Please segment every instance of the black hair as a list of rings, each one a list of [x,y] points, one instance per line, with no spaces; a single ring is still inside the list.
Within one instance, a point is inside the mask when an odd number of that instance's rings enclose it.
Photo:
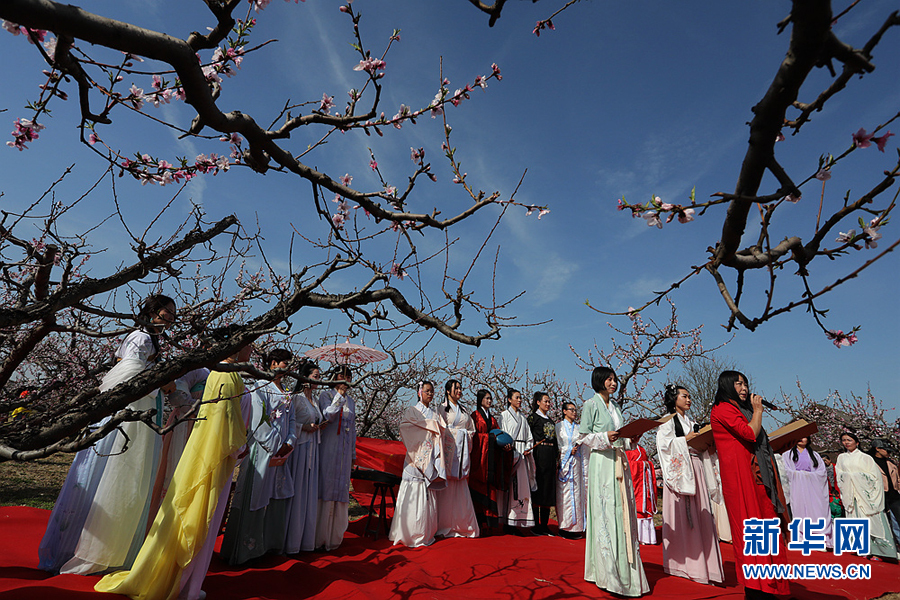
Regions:
[[[807,435],[807,440],[808,440],[806,449],[811,459],[814,468],[818,468],[818,461],[815,455],[810,446],[811,445],[811,441]],[[793,447],[790,453],[791,458],[794,463],[798,463],[799,455],[797,447],[797,443],[794,443]]]
[[[417,383],[417,395],[423,389],[425,385],[429,385],[434,389],[435,386],[433,382],[429,380],[425,379],[426,380],[422,380]]]
[[[856,434],[849,431],[845,431],[840,434],[840,435],[839,439],[846,435],[847,436],[851,437],[858,444],[856,445],[860,445],[860,440],[858,436]]]
[[[735,389],[735,385],[742,377],[749,387],[749,380],[744,374],[737,371],[727,370],[721,373],[718,379],[718,388],[715,397],[714,406],[724,402],[732,401],[745,408],[750,408],[749,400],[742,402]]]
[[[575,409],[577,410],[577,407],[575,403],[571,401],[564,401],[562,405],[562,410],[565,411],[568,407],[570,405]]]
[[[337,377],[343,377],[342,381],[349,382],[352,378],[352,372],[349,366],[345,365],[335,365],[330,372],[330,379],[335,382],[330,386],[335,390],[337,386]]]
[[[546,395],[549,399],[549,394],[544,391],[538,391],[533,393],[533,398],[532,411],[536,413],[538,406],[538,402]]]
[[[150,336],[156,354],[158,355],[160,350],[158,338],[159,333],[153,325],[151,320],[158,315],[159,311],[165,308],[169,305],[175,306],[175,301],[168,296],[161,294],[152,294],[143,300],[139,311],[136,316],[138,321],[146,323],[147,332]]]
[[[311,376],[312,372],[315,370],[321,370],[316,362],[308,359],[305,359],[300,365],[298,370],[300,375],[307,378]]]
[[[489,390],[485,389],[479,389],[476,393],[476,400],[477,408],[482,408],[482,402],[485,397],[492,394]]]
[[[689,391],[686,388],[680,385],[670,383],[665,386],[664,395],[664,402],[667,413],[671,414],[676,412],[676,402],[679,394],[679,390]],[[685,435],[681,421],[675,416],[673,419],[676,437],[684,437]]]
[[[454,385],[461,385],[460,381],[456,379],[449,379],[445,384],[445,395],[443,405],[445,413],[449,413],[451,409],[450,392]],[[461,411],[463,405],[461,401],[458,403]]]
[[[512,388],[507,388],[506,396],[507,402],[509,405],[509,401],[515,393],[521,393],[518,389]]]
[[[605,391],[605,382],[611,375],[618,384],[618,379],[615,373],[611,368],[604,366],[599,366],[593,369],[591,377],[591,386],[594,391],[598,393],[602,390]]]
[[[274,363],[286,362],[290,363],[293,359],[293,355],[289,350],[282,348],[275,348],[267,353],[264,360],[265,362],[264,366],[268,371],[274,361]]]

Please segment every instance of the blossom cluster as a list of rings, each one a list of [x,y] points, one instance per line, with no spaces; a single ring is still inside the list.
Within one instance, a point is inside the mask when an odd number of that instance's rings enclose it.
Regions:
[[[13,136],[13,141],[7,141],[6,144],[21,151],[27,148],[26,143],[33,141],[39,137],[38,132],[44,129],[44,126],[32,120],[21,118],[14,121],[15,129],[11,132]]]
[[[180,166],[176,166],[165,160],[157,160],[147,154],[136,155],[136,160],[125,158],[119,163],[121,167],[144,185],[148,183],[164,185],[189,181],[198,174],[216,174],[220,171],[227,171],[230,167],[229,157],[212,154],[208,155],[201,154],[196,157],[192,165],[184,158],[179,159]]]
[[[648,226],[662,229],[663,225],[661,218],[661,213],[669,213],[664,223],[670,223],[676,216],[680,223],[684,224],[694,220],[695,209],[665,202],[658,196],[653,196],[651,200],[645,204],[640,203],[630,204],[623,198],[618,199],[617,210],[630,209],[633,218],[640,216],[646,220]],[[692,190],[690,198],[693,205],[695,197],[695,190]]]
[[[874,133],[867,133],[864,128],[860,128],[856,133],[852,134],[852,139],[854,146],[864,149],[870,147],[872,142],[874,141],[879,151],[884,152],[885,145],[890,137],[895,135],[889,131],[885,134],[879,137],[875,137]]]
[[[839,243],[851,245],[858,250],[862,248],[856,242],[863,239],[866,249],[877,248],[877,241],[883,236],[878,232],[882,225],[888,221],[881,216],[872,219],[867,225],[860,217],[859,222],[862,232],[857,235],[855,228],[845,232],[840,232],[836,240]]]
[[[533,33],[538,37],[540,36],[540,32],[546,28],[552,31],[555,30],[555,27],[550,19],[536,21],[536,25],[533,30]]]
[[[828,339],[832,341],[837,348],[854,345],[858,340],[856,334],[860,327],[856,327],[846,334],[842,330],[828,330],[825,332]]]

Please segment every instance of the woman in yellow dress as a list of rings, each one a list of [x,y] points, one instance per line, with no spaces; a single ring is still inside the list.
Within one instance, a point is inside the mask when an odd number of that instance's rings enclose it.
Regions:
[[[246,423],[242,408],[249,408],[249,398],[239,373],[214,372],[208,378],[198,418],[168,490],[145,541],[130,571],[121,571],[107,575],[94,586],[96,591],[127,595],[136,600],[171,600],[178,598],[197,600],[206,597],[200,588],[208,569],[216,536],[226,507],[231,480],[236,462],[246,443]],[[249,344],[224,362],[240,363],[249,361],[251,348]]]

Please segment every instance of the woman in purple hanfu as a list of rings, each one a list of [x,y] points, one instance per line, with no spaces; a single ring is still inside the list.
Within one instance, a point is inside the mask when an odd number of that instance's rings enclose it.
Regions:
[[[824,528],[814,531],[825,534],[826,547],[833,548],[832,529],[832,521],[829,504],[828,481],[824,462],[819,454],[809,448],[809,437],[804,437],[799,440],[793,448],[782,455],[786,478],[790,480],[791,494],[791,510],[794,518],[808,518],[816,521],[823,518]],[[797,541],[805,539],[802,525],[797,531]]]

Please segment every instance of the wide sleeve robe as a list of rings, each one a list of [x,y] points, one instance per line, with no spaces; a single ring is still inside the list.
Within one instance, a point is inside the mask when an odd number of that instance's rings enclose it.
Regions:
[[[839,455],[835,466],[835,470],[842,501],[849,518],[868,518],[870,524],[871,552],[878,555],[893,558],[897,556],[889,523],[884,512],[884,484],[882,472],[872,457],[857,449],[852,452]]]
[[[676,435],[675,420],[679,418],[684,432],[693,432],[693,423],[687,416],[676,415],[658,428],[656,436],[658,455],[663,481],[663,568],[666,573],[694,580],[705,584],[724,581],[724,574],[715,521],[710,500],[709,483],[707,478],[709,455],[702,456],[688,446],[686,437]],[[714,480],[712,486],[714,491],[716,485]]]
[[[624,424],[620,409],[612,399],[607,406],[600,394],[596,394],[584,404],[579,431],[581,443],[590,450],[585,555],[585,579],[594,583],[600,588],[624,596],[637,597],[650,591],[639,552],[638,533],[631,476],[624,450],[625,440],[617,440],[611,444],[606,432],[616,430]]]

